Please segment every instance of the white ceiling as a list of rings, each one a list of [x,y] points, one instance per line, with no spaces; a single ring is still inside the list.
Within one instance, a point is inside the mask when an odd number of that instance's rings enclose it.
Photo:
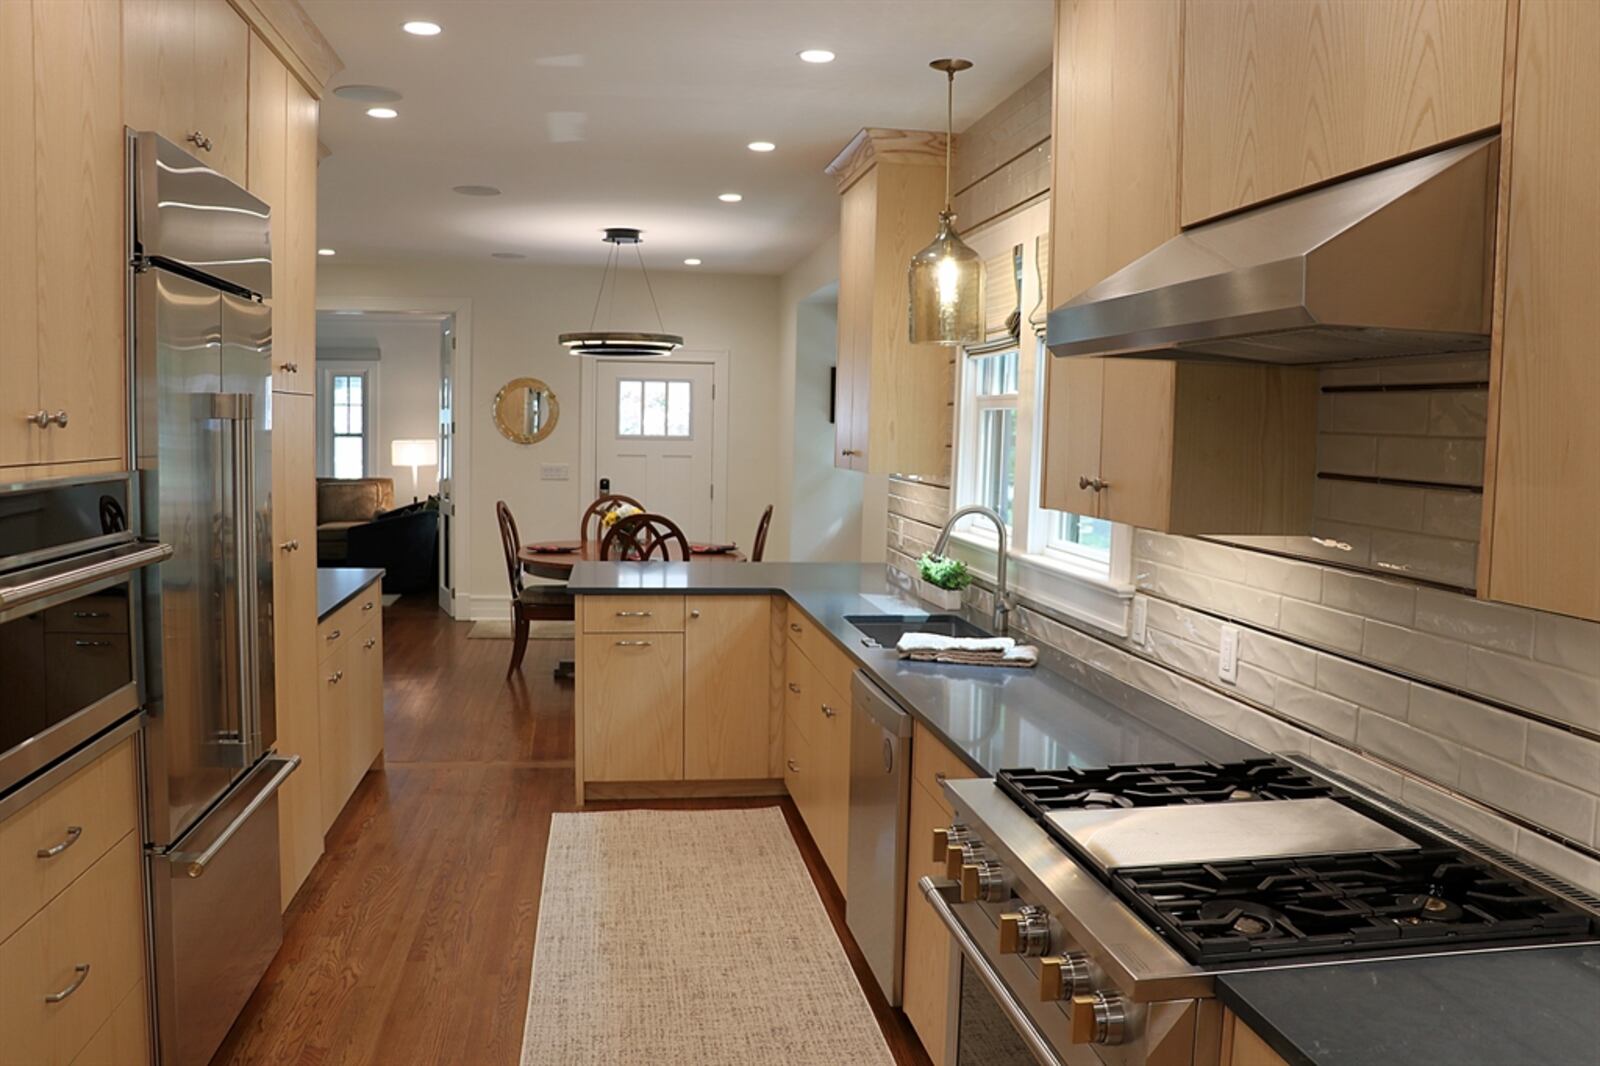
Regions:
[[[706,271],[779,273],[837,226],[837,194],[822,169],[860,127],[943,128],[945,87],[926,62],[945,55],[969,57],[977,65],[956,82],[956,129],[962,129],[1050,63],[1051,0],[301,0],[346,65],[332,84],[371,83],[400,90],[399,118],[385,121],[365,117],[366,105],[329,95],[323,100],[321,138],[332,154],[320,165],[319,242],[335,248],[342,262],[422,254],[487,258],[494,252],[520,252],[534,262],[599,264],[607,251],[598,234],[605,225],[642,227],[646,260],[655,269],[683,269],[682,258],[701,257]],[[407,19],[429,19],[444,26],[440,36],[417,38],[399,28]],[[810,46],[831,49],[839,58],[826,66],[801,63],[795,53]],[[503,196],[463,197],[450,189],[463,184],[497,185]],[[776,142],[777,151],[759,155],[744,148],[753,139]],[[717,194],[742,192],[742,204],[722,204]]]

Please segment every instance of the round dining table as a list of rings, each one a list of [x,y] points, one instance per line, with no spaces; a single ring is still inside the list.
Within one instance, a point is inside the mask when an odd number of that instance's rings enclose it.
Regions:
[[[570,578],[571,571],[578,562],[600,560],[601,541],[595,540],[574,540],[541,541],[524,544],[518,551],[518,559],[525,572],[535,576],[558,580]],[[739,562],[746,561],[743,553],[737,550],[695,551],[697,545],[691,544],[691,562],[712,561]]]

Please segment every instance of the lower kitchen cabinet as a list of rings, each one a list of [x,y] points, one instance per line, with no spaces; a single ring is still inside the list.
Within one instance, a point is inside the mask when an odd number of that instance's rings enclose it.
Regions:
[[[323,834],[330,828],[368,770],[378,765],[383,751],[382,618],[379,582],[375,581],[318,625],[322,653],[318,665],[320,690],[317,702],[319,725],[320,802]]]
[[[151,1061],[149,1015],[145,983],[141,981],[116,1008],[109,1019],[96,1031],[90,1041],[72,1062],[72,1066],[144,1066]]]
[[[1288,1066],[1287,1062],[1267,1045],[1265,1041],[1231,1011],[1224,1012],[1220,1066]]]
[[[781,691],[775,684],[783,648],[780,613],[771,596],[650,596],[581,596],[576,615],[581,621],[577,644],[577,797],[582,802],[586,784],[644,787],[645,793],[747,791],[751,782],[775,782],[782,774]]]
[[[804,758],[793,750],[785,750],[786,761],[800,763],[800,774],[806,778],[800,793],[790,790],[796,806],[842,895],[848,895],[849,812],[851,705],[847,690],[841,693],[836,682],[854,670],[850,659],[819,631],[813,630],[809,638],[791,631],[785,662],[786,745],[798,736]],[[790,617],[797,615],[791,606]]]

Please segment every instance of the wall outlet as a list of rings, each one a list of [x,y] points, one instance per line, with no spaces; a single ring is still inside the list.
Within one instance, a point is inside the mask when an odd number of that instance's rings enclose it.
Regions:
[[[547,481],[564,481],[570,478],[570,469],[568,464],[542,464],[540,468],[540,479]]]
[[[1239,627],[1232,625],[1221,625],[1220,630],[1220,641],[1218,671],[1218,679],[1230,685],[1237,682],[1238,655],[1240,632]]]
[[[1132,603],[1130,625],[1130,638],[1136,645],[1145,646],[1147,635],[1148,603],[1148,597],[1141,595],[1134,595]]]

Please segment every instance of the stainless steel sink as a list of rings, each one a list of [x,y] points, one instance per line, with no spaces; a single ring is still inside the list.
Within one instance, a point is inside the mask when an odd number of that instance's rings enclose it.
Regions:
[[[993,635],[956,614],[909,614],[905,615],[864,615],[846,616],[845,620],[871,641],[883,647],[894,647],[904,633],[922,633],[958,637],[988,637]]]

